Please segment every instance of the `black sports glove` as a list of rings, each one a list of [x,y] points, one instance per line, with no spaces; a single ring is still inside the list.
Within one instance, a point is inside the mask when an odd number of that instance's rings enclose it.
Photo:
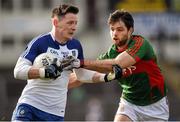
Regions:
[[[45,78],[51,78],[55,79],[61,75],[62,69],[62,68],[57,66],[57,58],[54,58],[52,64],[49,65],[45,67]]]
[[[121,67],[120,66],[116,64],[117,65],[113,65],[112,67],[113,69],[113,73],[111,72],[107,74],[106,74],[104,78],[105,82],[109,82],[113,80],[120,79],[122,76],[123,71]]]

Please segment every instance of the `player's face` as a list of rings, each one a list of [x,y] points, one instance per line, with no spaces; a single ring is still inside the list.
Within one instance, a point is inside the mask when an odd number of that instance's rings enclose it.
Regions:
[[[110,32],[112,40],[114,44],[120,47],[125,45],[128,40],[130,36],[131,35],[130,30],[128,30],[123,21],[117,21],[117,22],[110,24]]]
[[[67,40],[72,39],[73,36],[76,30],[77,26],[77,15],[72,13],[69,13],[67,14],[61,18],[60,19],[58,24],[57,31],[58,35],[62,37],[61,38],[64,40]]]

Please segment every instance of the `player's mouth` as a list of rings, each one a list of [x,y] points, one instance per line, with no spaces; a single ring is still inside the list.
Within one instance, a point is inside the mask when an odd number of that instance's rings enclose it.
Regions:
[[[117,42],[118,40],[119,42],[119,39],[115,37],[112,39]]]
[[[75,32],[69,32],[68,34],[72,36],[74,33]]]

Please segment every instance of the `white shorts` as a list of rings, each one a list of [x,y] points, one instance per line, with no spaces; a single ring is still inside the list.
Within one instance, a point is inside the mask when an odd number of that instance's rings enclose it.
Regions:
[[[119,102],[119,107],[117,111],[116,115],[121,114],[128,116],[131,120],[136,121],[168,121],[169,115],[169,109],[167,97],[165,97],[155,103],[151,104],[152,105],[142,106],[138,106],[131,103],[122,98],[121,99],[120,104]]]

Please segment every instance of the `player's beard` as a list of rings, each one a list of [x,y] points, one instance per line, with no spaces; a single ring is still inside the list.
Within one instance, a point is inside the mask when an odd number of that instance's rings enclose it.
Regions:
[[[128,37],[125,37],[120,40],[122,41],[119,41],[116,45],[119,47],[123,46],[127,43],[128,39]]]

